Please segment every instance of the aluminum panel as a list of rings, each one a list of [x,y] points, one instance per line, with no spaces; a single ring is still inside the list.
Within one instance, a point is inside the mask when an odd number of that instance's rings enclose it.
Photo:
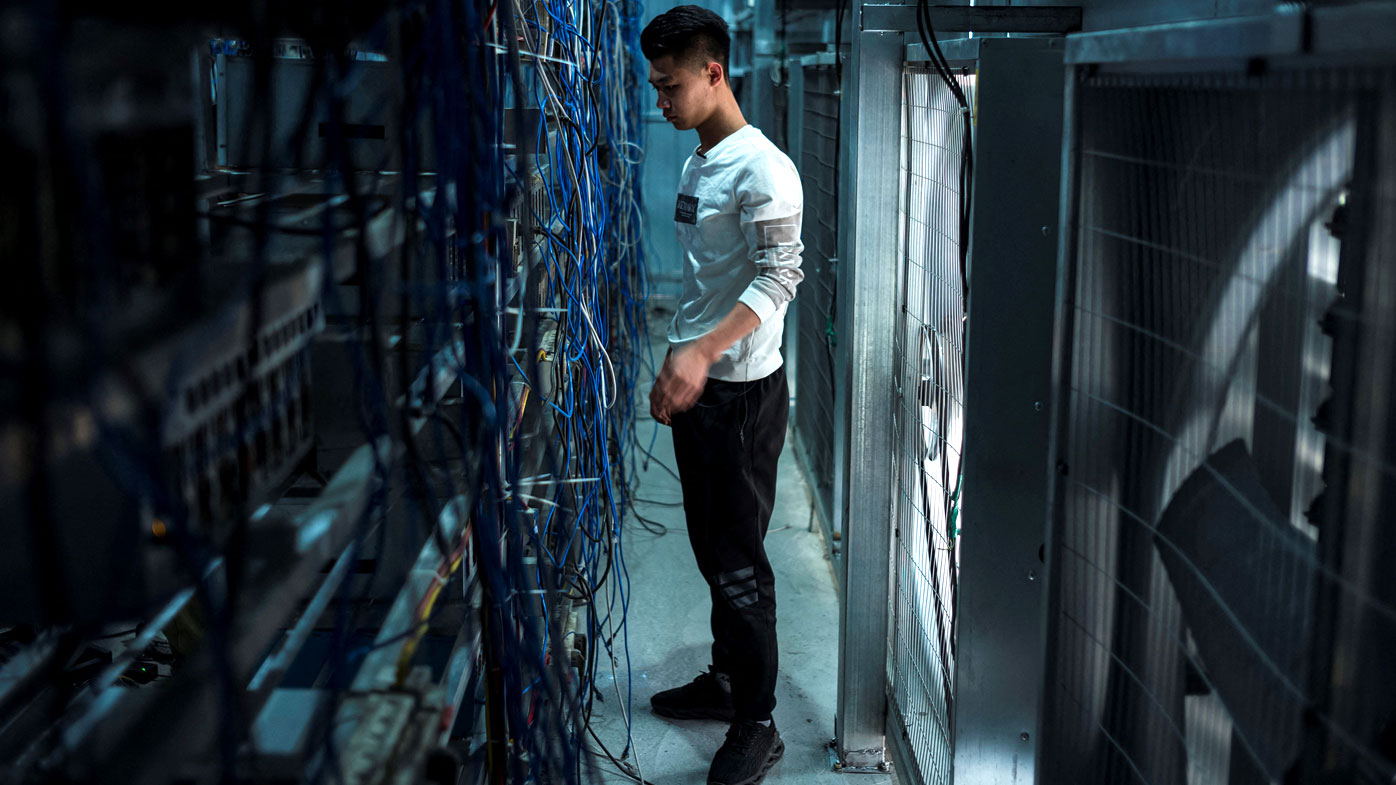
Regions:
[[[965,450],[962,501],[970,516],[960,547],[954,770],[958,785],[984,785],[1030,781],[1036,752],[1045,605],[1043,551],[1047,518],[1052,329],[1054,313],[1063,98],[1062,40],[981,39],[976,71],[974,188],[969,261],[970,286],[965,379]]]

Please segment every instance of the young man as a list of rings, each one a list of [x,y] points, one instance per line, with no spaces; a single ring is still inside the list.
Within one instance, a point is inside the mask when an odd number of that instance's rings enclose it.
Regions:
[[[708,773],[709,785],[756,785],[785,749],[772,720],[777,671],[776,604],[773,574],[763,543],[772,510],[777,466],[788,418],[788,393],[780,351],[785,311],[800,280],[802,182],[790,160],[742,117],[727,74],[730,39],[726,23],[713,12],[691,5],[677,7],[655,18],[642,33],[641,44],[664,117],[678,130],[696,129],[699,143],[681,175],[674,220],[684,259],[682,293],[668,333],[670,348],[650,395],[653,418],[672,428],[689,536],[700,570],[711,588],[713,667],[690,684],[653,695],[653,711],[664,717],[717,719],[732,723]]]

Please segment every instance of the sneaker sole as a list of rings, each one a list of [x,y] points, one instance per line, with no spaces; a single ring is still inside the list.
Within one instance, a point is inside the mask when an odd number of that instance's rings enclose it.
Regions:
[[[732,722],[736,715],[731,711],[724,712],[716,711],[673,709],[663,709],[652,705],[652,713],[663,718],[691,720],[704,719],[727,722]]]
[[[776,742],[759,772],[751,778],[731,783],[724,783],[708,779],[707,785],[759,785],[764,779],[772,767],[782,758],[785,746],[783,740],[777,737]]]

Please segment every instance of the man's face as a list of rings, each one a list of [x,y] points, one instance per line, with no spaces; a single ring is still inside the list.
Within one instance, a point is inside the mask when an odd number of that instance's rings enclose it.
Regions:
[[[711,115],[715,101],[715,88],[722,80],[721,67],[709,62],[706,67],[675,63],[673,55],[666,55],[651,61],[649,81],[657,92],[657,107],[662,111],[665,118],[678,130],[691,130],[703,123]]]

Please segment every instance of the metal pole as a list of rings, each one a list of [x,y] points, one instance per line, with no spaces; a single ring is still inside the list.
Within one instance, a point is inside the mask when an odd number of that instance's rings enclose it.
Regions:
[[[886,670],[893,497],[891,441],[895,387],[893,358],[890,349],[896,311],[889,306],[898,281],[898,148],[901,111],[900,85],[904,39],[900,32],[862,30],[863,2],[857,2],[851,15],[852,53],[845,73],[840,221],[839,315],[846,325],[836,358],[838,384],[836,401],[846,462],[840,486],[844,493],[834,514],[844,520],[844,602],[841,609],[839,683],[835,746],[840,771],[885,770]]]

